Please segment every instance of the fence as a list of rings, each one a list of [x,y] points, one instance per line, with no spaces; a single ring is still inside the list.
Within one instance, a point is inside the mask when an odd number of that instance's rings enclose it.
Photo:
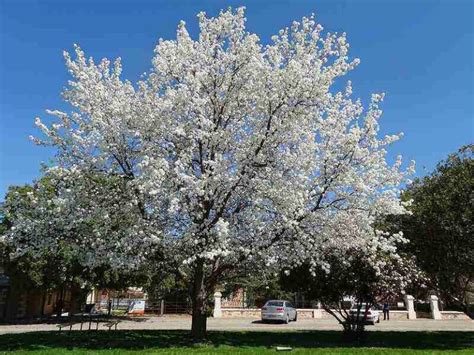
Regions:
[[[245,290],[241,288],[235,291],[226,297],[223,297],[221,301],[221,309],[234,308],[250,309],[257,308],[261,308],[264,304],[264,303],[270,299],[285,299],[291,302],[295,308],[302,309],[322,309],[320,304],[317,300],[307,299],[302,293],[294,293],[294,294],[281,297],[277,296],[271,297],[263,297],[254,293],[250,290]],[[406,310],[406,306],[402,300],[389,300],[389,306],[392,311],[398,310],[402,311]],[[350,309],[353,304],[353,298],[348,298],[344,300],[344,308]],[[382,304],[372,306],[376,309],[382,309]]]
[[[167,300],[163,300],[159,299],[160,300],[148,300],[146,303],[145,310],[147,313],[160,314],[160,315],[167,314],[191,314],[191,307],[189,303],[185,301],[176,299]]]
[[[100,300],[100,308],[104,309],[108,309],[109,301],[110,299],[111,305],[111,309],[114,310],[127,310],[131,302],[136,300],[137,299],[125,298],[112,298],[108,299],[104,299]]]
[[[226,297],[223,297],[221,303],[221,308],[250,308],[248,309],[257,308],[261,308],[265,303],[269,299],[281,299],[282,297],[267,297],[263,297],[259,295],[254,293],[250,290],[247,291],[241,288],[242,289],[238,289]],[[318,309],[320,304],[316,301],[307,299],[302,295],[297,293],[290,297],[283,297],[283,298],[293,303],[296,308],[305,308]]]

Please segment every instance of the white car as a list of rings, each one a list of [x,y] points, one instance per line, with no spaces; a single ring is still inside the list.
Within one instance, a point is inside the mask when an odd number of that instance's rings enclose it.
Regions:
[[[261,312],[261,318],[263,322],[270,321],[282,321],[287,324],[291,321],[297,321],[297,311],[295,307],[288,301],[284,300],[270,300],[262,307]]]
[[[380,321],[380,311],[376,309],[374,308],[376,307],[369,307],[367,310],[367,306],[364,302],[361,306],[360,310],[358,312],[357,306],[353,306],[350,310],[350,317],[354,318],[359,317],[357,318],[362,319],[365,317],[367,323],[374,325],[375,323],[379,323]]]

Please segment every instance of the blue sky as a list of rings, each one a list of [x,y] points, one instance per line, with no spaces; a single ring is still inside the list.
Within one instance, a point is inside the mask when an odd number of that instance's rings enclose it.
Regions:
[[[9,185],[28,183],[38,177],[41,162],[47,162],[55,155],[53,150],[36,146],[28,140],[28,135],[38,133],[34,125],[34,116],[46,117],[44,109],[69,109],[61,101],[60,92],[69,78],[63,64],[62,49],[71,50],[74,42],[82,46],[88,56],[113,58],[121,56],[124,66],[124,77],[136,82],[142,73],[149,70],[154,47],[159,37],[173,39],[178,21],[184,18],[192,35],[197,33],[196,14],[201,10],[215,16],[221,8],[247,6],[248,30],[257,33],[265,44],[280,28],[290,25],[292,21],[315,12],[319,22],[329,31],[347,32],[351,48],[351,56],[361,58],[361,65],[347,78],[353,81],[354,94],[367,100],[372,92],[383,92],[387,94],[383,108],[385,113],[381,121],[381,133],[405,132],[403,140],[392,147],[390,159],[400,152],[407,160],[417,160],[417,175],[423,175],[433,169],[437,162],[458,149],[461,145],[474,142],[474,77],[473,64],[474,48],[473,1],[420,1],[328,1],[162,1],[128,0],[100,1],[84,0],[54,1],[0,0],[0,201]]]

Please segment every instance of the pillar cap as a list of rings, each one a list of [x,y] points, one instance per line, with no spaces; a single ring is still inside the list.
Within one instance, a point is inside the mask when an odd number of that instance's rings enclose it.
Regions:
[[[432,300],[438,300],[438,297],[435,295],[431,295],[430,298]]]
[[[222,297],[222,293],[218,291],[214,293],[214,297]]]

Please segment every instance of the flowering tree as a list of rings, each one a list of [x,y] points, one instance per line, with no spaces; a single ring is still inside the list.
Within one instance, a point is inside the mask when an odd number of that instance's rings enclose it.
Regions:
[[[74,108],[72,113],[49,111],[58,119],[50,126],[36,119],[46,139],[35,139],[38,143],[54,145],[58,150],[57,164],[67,176],[71,170],[78,175],[96,172],[121,178],[127,193],[122,203],[136,205],[144,216],[139,223],[130,225],[126,232],[139,243],[152,234],[188,271],[193,284],[193,313],[192,332],[196,337],[205,335],[208,298],[220,281],[243,260],[265,261],[268,265],[278,260],[290,264],[298,264],[309,259],[314,266],[322,262],[318,250],[336,245],[366,247],[374,238],[370,225],[378,214],[405,212],[398,199],[398,187],[407,173],[400,171],[401,158],[391,167],[385,162],[386,146],[398,139],[398,135],[378,138],[379,103],[384,95],[374,95],[366,111],[359,100],[352,100],[350,81],[342,93],[331,89],[335,80],[355,68],[359,61],[347,59],[349,46],[345,34],[323,34],[323,29],[312,16],[280,31],[266,47],[261,44],[257,35],[246,32],[243,8],[221,12],[215,19],[199,13],[199,35],[195,40],[189,35],[183,21],[178,26],[176,40],[160,40],[156,47],[152,71],[136,84],[121,80],[121,64],[118,58],[113,65],[106,59],[98,63],[86,58],[82,50],[76,46],[74,59],[65,52],[66,64],[72,78],[63,96]],[[391,243],[385,238],[379,240],[388,249]],[[94,192],[85,195],[94,200]]]
[[[0,253],[7,258],[1,262],[8,275],[15,274],[15,280],[24,279],[26,287],[71,291],[72,297],[85,293],[93,286],[107,287],[116,284],[118,278],[132,283],[139,273],[135,269],[142,265],[146,254],[153,252],[149,238],[136,238],[134,231],[140,224],[141,215],[138,208],[132,204],[126,204],[130,199],[117,178],[88,174],[77,175],[74,170],[51,169],[48,173],[32,186],[11,187],[2,206],[4,237],[0,242]],[[62,307],[58,306],[57,312],[60,316]],[[136,272],[130,273],[132,265]],[[137,255],[136,250],[143,251]]]
[[[323,309],[334,317],[342,326],[344,330],[344,337],[348,340],[362,340],[369,309],[381,303],[399,297],[409,289],[415,286],[424,286],[425,277],[416,266],[413,257],[403,254],[397,255],[373,245],[370,249],[353,248],[341,251],[337,247],[326,250],[322,257],[327,265],[331,265],[329,269],[311,266],[307,262],[293,269],[288,268],[281,273],[280,282],[285,290],[300,292],[310,299],[319,301]],[[349,306],[355,313],[350,313]]]
[[[51,168],[47,174],[25,193],[20,193],[13,189],[8,195],[4,207],[11,226],[6,232],[3,240],[10,249],[10,258],[17,259],[27,255],[36,259],[41,259],[48,255],[58,256],[65,253],[76,262],[89,270],[106,265],[118,269],[128,269],[139,266],[150,247],[155,245],[155,237],[150,233],[140,238],[147,226],[143,222],[137,206],[121,181],[115,178],[106,178],[97,174],[79,173],[74,169]],[[136,250],[143,251],[138,254]]]

